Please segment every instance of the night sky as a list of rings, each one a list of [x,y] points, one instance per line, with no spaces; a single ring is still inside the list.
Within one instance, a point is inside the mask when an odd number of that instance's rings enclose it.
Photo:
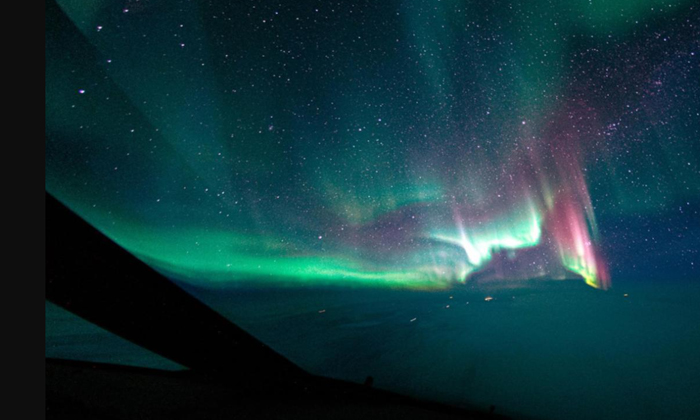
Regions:
[[[605,287],[616,274],[670,273],[697,277],[700,193],[700,23],[694,2],[542,2],[520,5],[498,2],[372,2],[360,3],[258,2],[226,5],[215,2],[128,1],[122,4],[59,1],[66,17],[48,26],[46,56],[46,186],[49,191],[130,251],[177,278],[219,282],[256,281],[433,287],[464,281],[469,274],[484,268],[493,253],[504,251],[517,260],[517,249],[538,246],[516,269],[499,270],[501,277],[564,276],[561,266],[583,276],[592,286]]]
[[[175,281],[211,293],[239,288],[304,291],[327,286],[387,293],[399,290],[449,292],[475,279],[481,284],[538,279],[570,279],[610,293],[636,283],[673,287],[700,282],[700,8],[694,0],[440,1],[264,1],[248,2],[147,0],[101,1],[60,0],[47,6],[46,51],[46,189],[116,242]],[[258,325],[260,335],[276,340],[269,328]],[[248,320],[252,311],[229,316]]]

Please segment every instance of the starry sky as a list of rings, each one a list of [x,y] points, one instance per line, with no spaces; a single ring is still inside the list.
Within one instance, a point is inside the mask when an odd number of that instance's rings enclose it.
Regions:
[[[575,277],[601,290],[641,278],[659,282],[698,280],[700,263],[700,8],[693,0],[541,1],[267,1],[245,2],[140,0],[100,1],[59,0],[47,3],[45,96],[46,124],[46,190],[122,246],[172,279],[207,287],[261,285],[276,287],[325,285],[445,290],[475,278],[484,281]]]

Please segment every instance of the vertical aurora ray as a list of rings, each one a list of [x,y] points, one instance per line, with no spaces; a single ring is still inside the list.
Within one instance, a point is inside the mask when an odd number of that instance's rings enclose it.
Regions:
[[[511,259],[517,258],[517,251],[526,248],[544,247],[544,242],[550,244],[562,267],[582,277],[586,283],[592,287],[606,289],[609,285],[609,277],[604,260],[600,256],[594,239],[596,235],[595,221],[590,207],[571,196],[561,192],[553,196],[548,194],[549,190],[545,188],[539,196],[540,204],[535,204],[533,198],[529,198],[514,211],[482,220],[467,222],[459,210],[454,211],[454,227],[451,233],[444,231],[436,231],[429,235],[432,239],[461,247],[465,253],[469,268],[466,273],[476,272],[487,266],[495,254],[505,251]],[[587,191],[583,183],[583,194],[587,199]],[[468,214],[470,210],[461,210]]]
[[[524,210],[501,216],[494,220],[486,221],[479,221],[474,224],[467,224],[458,209],[454,211],[457,236],[443,233],[435,233],[431,235],[433,239],[450,243],[460,246],[464,251],[470,264],[476,268],[480,267],[490,260],[493,252],[497,252],[501,250],[514,250],[537,245],[540,241],[541,233],[541,216],[532,205],[526,205]]]
[[[552,234],[561,263],[564,267],[582,276],[587,284],[593,287],[607,289],[611,283],[605,262],[602,258],[596,244],[597,228],[588,193],[585,183],[581,182],[580,186],[583,199],[578,200],[569,193],[564,192],[554,201],[548,220],[548,227]]]
[[[609,285],[609,278],[605,264],[599,255],[589,233],[588,225],[574,202],[563,198],[555,207],[552,218],[554,227],[553,234],[562,264],[566,268],[582,276],[588,285],[598,288],[606,289]]]

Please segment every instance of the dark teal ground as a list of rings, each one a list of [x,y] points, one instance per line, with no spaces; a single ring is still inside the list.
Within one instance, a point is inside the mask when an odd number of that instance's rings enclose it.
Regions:
[[[185,368],[180,365],[129,342],[47,301],[45,307],[46,324],[45,339],[45,354],[47,358],[53,358],[85,361],[170,370],[179,370]]]
[[[700,359],[696,354],[700,344],[700,285],[691,283],[621,283],[608,293],[592,289],[575,280],[516,289],[457,289],[441,292],[334,289],[191,291],[207,303],[287,357],[313,373],[362,383],[367,375],[373,376],[377,387],[452,404],[485,407],[494,404],[502,414],[549,419],[696,418],[700,412]],[[46,356],[172,369],[179,366],[118,338],[47,303]]]
[[[502,414],[550,419],[657,419],[661,418],[692,419],[700,414],[700,360],[696,349],[700,348],[700,287],[696,284],[660,284],[656,283],[620,285],[608,292],[600,292],[574,281],[518,290],[426,292],[341,290],[311,291],[267,291],[200,294],[205,301],[286,356],[314,373],[360,382],[368,375],[374,376],[376,386],[421,397],[462,405],[469,404],[485,408],[494,403]]]

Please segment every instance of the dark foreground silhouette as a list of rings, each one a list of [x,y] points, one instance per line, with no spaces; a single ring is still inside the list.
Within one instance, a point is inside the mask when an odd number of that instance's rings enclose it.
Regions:
[[[373,378],[363,385],[310,375],[174,284],[110,240],[48,194],[46,200],[46,295],[48,300],[103,328],[188,368],[174,372],[94,363],[46,359],[46,401],[47,419],[122,419],[145,418],[153,419],[244,418],[306,419],[321,418],[355,419],[362,418],[405,419],[464,419],[497,418],[493,413],[471,411],[411,398],[372,388]]]

